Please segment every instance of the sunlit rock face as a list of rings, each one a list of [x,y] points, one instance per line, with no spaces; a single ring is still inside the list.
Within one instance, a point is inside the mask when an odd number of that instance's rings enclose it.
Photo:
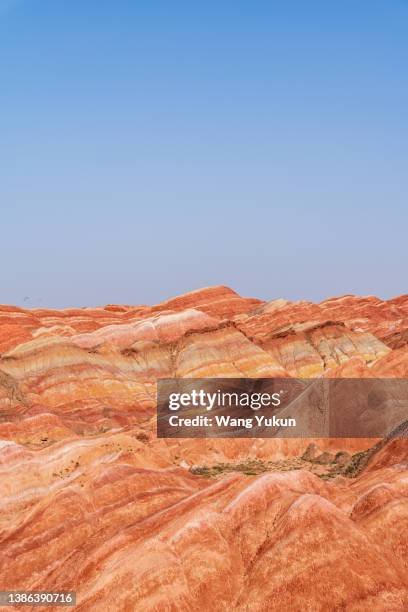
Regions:
[[[156,380],[165,377],[408,377],[408,295],[385,301],[372,297],[343,296],[316,304],[279,299],[268,302],[240,296],[226,287],[210,287],[174,298],[155,306],[111,306],[57,311],[0,306],[0,583],[2,590],[76,590],[79,610],[408,610],[408,440],[314,440],[321,453],[349,455],[375,447],[351,478],[343,476],[323,480],[319,471],[300,459],[311,441],[286,439],[160,440],[155,435]],[[203,478],[193,466],[241,465],[247,462],[277,462],[260,475],[249,470],[221,472],[215,477]]]

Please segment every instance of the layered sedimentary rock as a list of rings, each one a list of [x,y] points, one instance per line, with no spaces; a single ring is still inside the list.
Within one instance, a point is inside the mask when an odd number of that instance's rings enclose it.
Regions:
[[[165,377],[408,377],[408,295],[385,301],[372,297],[336,297],[317,304],[279,300],[269,302],[241,297],[227,287],[211,287],[168,300],[156,306],[110,306],[56,311],[0,306],[0,590],[76,590],[79,610],[367,610],[405,610],[408,606],[408,440],[317,440],[315,457],[302,459],[311,440],[158,440],[155,434],[156,380]],[[350,469],[336,472],[326,467],[309,469],[312,461],[331,462],[339,451]],[[264,474],[230,468],[253,460],[266,464]],[[226,465],[228,470],[215,470],[205,479],[194,466]],[[279,472],[280,461],[296,458],[287,471]],[[376,452],[363,454],[372,446]]]

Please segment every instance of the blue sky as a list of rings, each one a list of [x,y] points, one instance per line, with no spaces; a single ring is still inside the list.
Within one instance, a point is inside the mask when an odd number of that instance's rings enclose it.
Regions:
[[[385,298],[407,291],[408,33],[408,2],[404,0],[284,0],[150,1],[119,0],[0,0],[0,183],[2,268],[0,302],[51,307],[113,303],[151,303],[203,286],[225,283],[245,295],[317,300],[344,293],[375,294]]]

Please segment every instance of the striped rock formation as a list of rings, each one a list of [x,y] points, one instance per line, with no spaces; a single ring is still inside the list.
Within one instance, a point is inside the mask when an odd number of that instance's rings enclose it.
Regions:
[[[244,299],[226,287],[211,287],[174,298],[156,306],[110,306],[56,311],[0,306],[0,585],[3,590],[76,590],[79,610],[367,610],[406,610],[408,606],[408,444],[407,440],[315,440],[320,452],[354,455],[374,446],[353,474],[322,480],[320,469],[301,459],[310,440],[158,440],[155,434],[156,380],[165,377],[408,377],[408,295],[389,300],[346,296],[317,303]],[[204,479],[192,466],[235,465],[253,461],[268,466],[260,475],[237,468]]]

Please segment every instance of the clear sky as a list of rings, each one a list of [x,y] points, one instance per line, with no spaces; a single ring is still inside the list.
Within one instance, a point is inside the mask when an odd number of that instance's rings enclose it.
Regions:
[[[408,169],[408,0],[161,0],[0,0],[0,243],[1,269],[0,302],[32,306],[94,305],[108,303],[151,303],[203,286],[223,283],[246,295],[264,298],[318,299],[343,293],[376,294],[387,298],[407,291]]]

